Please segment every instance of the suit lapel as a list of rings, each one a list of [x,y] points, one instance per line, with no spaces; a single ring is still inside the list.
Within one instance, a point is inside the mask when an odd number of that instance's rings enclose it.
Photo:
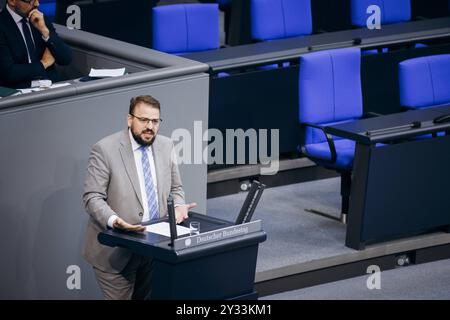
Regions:
[[[13,39],[18,39],[13,42],[14,46],[17,46],[20,51],[20,56],[17,52],[14,56],[19,57],[24,57],[24,63],[29,61],[28,60],[28,54],[26,46],[22,35],[18,27],[10,13],[8,12],[6,8],[4,8],[1,14],[3,14],[4,17],[6,21],[8,28],[10,31]]]
[[[129,178],[132,184],[134,190],[137,196],[143,209],[143,202],[141,197],[141,193],[138,176],[134,157],[131,143],[129,137],[128,130],[125,130],[121,138],[120,154],[126,171]]]

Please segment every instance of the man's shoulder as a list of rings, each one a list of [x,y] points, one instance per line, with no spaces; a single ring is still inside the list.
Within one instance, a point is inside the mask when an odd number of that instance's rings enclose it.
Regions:
[[[6,8],[4,8],[0,13],[0,23],[2,26],[6,24],[6,21],[10,18],[10,14],[8,13]]]
[[[171,138],[160,134],[158,134],[157,137],[159,143],[166,144],[172,144],[173,142]]]
[[[102,149],[109,149],[113,147],[117,147],[126,134],[126,130],[121,130],[121,131],[114,133],[103,138],[97,142],[95,143],[94,147],[99,147]]]
[[[159,146],[160,147],[165,149],[167,148],[171,148],[173,144],[173,140],[170,138],[169,137],[158,134],[156,140],[157,138],[157,142]]]

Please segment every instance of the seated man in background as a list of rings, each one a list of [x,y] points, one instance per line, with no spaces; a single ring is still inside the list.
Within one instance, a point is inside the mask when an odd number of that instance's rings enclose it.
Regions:
[[[52,24],[45,19],[43,14],[38,10],[39,4],[39,0],[7,0],[6,6],[0,13],[0,85],[13,88],[25,88],[38,85],[37,80],[49,79],[54,82],[59,80],[55,64],[62,65],[67,65],[71,62],[72,56],[72,50],[58,37]]]

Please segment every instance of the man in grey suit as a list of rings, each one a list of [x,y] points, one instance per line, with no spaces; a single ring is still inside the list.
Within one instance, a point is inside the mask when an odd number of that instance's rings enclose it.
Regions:
[[[157,219],[167,214],[167,199],[170,192],[174,200],[177,224],[187,218],[188,210],[196,206],[195,203],[185,204],[181,180],[175,158],[173,143],[169,138],[157,134],[161,122],[160,115],[160,103],[151,96],[139,96],[131,99],[128,117],[128,129],[111,135],[102,139],[93,146],[88,163],[83,200],[86,211],[90,216],[87,228],[85,245],[82,251],[84,258],[93,266],[97,280],[106,299],[148,299],[151,291],[152,259],[134,254],[126,249],[108,247],[100,244],[97,239],[97,235],[108,227],[133,232],[142,232],[146,229],[141,225],[142,221]]]

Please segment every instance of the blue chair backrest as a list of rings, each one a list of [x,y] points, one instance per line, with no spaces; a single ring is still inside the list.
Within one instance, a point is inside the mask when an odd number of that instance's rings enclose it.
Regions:
[[[440,55],[428,56],[405,60],[399,64],[400,104],[404,106],[419,108],[435,105],[450,103],[450,54],[444,54]]]
[[[389,24],[410,21],[411,19],[411,5],[410,0],[351,0],[351,13],[352,25],[360,27],[366,27],[368,17],[371,15],[367,13],[367,8],[372,5],[376,5],[380,7],[381,11],[381,24]]]
[[[311,0],[251,0],[251,29],[252,39],[263,41],[282,38],[307,35],[312,34],[312,23]]]
[[[329,124],[356,119],[362,117],[363,107],[360,70],[361,60],[360,48],[346,48],[331,50],[321,51],[300,56],[299,82],[299,121],[317,124]],[[306,144],[322,142],[325,141],[325,137],[318,130],[308,128],[306,134]]]
[[[217,0],[217,3],[220,5],[227,5],[231,4],[231,0]]]
[[[43,0],[39,1],[40,5],[39,6],[39,10],[43,12],[44,16],[46,16],[50,18],[51,20],[55,17],[56,13],[56,0]]]
[[[215,49],[219,48],[219,13],[218,4],[181,4],[177,5],[169,5],[153,7],[153,48],[160,51],[178,54],[182,53]]]

